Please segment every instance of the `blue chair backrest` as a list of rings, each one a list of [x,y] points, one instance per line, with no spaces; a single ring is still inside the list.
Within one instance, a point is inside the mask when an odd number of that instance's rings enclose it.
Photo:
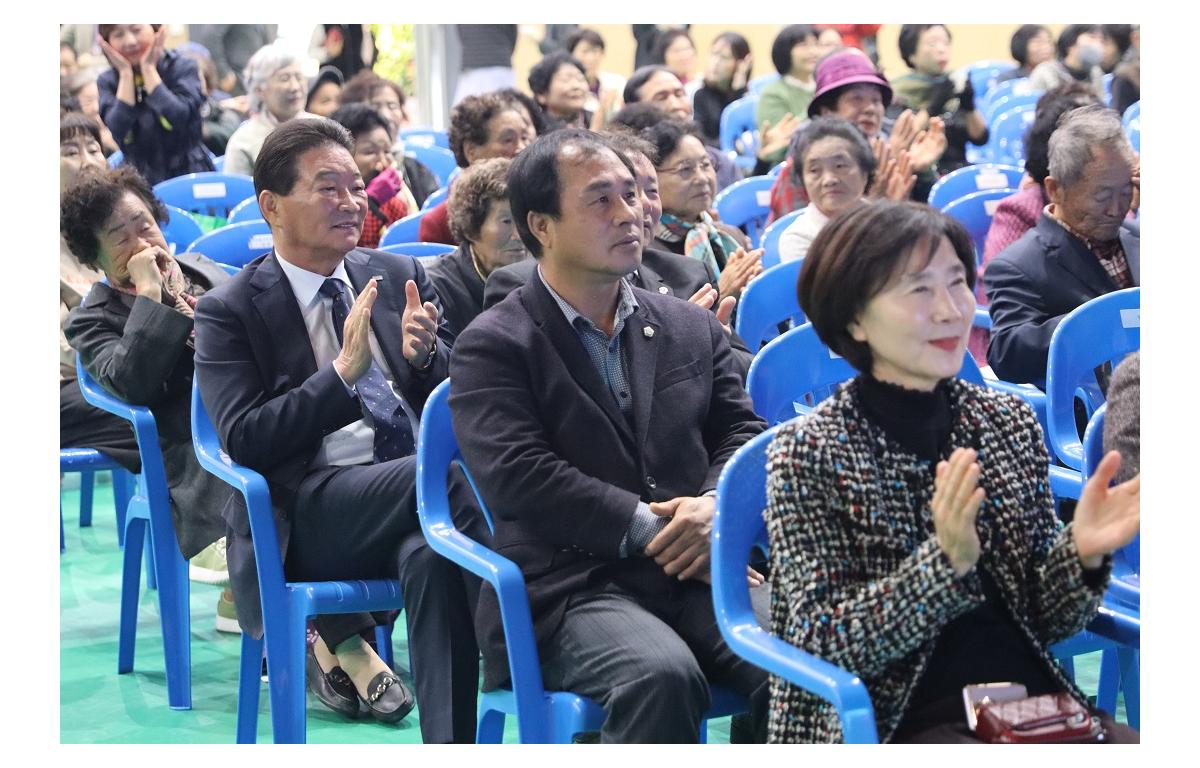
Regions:
[[[188,246],[188,250],[202,254],[214,261],[231,266],[242,267],[259,256],[273,249],[273,240],[268,224],[262,220],[252,220],[225,226],[202,236]]]
[[[1026,107],[1035,108],[1037,101],[1045,91],[1029,88],[1019,89],[1015,88],[1003,95],[998,95],[987,103],[986,109],[982,110],[985,121],[990,128],[1003,113],[1019,107]]]
[[[116,168],[123,162],[124,158],[123,152],[119,149],[111,154],[107,159],[107,163],[110,168]]]
[[[848,743],[874,743],[878,739],[874,714],[869,694],[863,681],[852,673],[802,650],[769,633],[758,625],[752,610],[746,572],[752,550],[766,541],[766,529],[763,513],[766,508],[766,451],[778,430],[773,428],[755,437],[741,447],[726,464],[719,479],[713,528],[711,577],[715,613],[722,635],[733,651],[750,662],[829,701],[837,710],[841,721],[843,739]]]
[[[1083,457],[1082,482],[1086,483],[1093,473],[1105,454],[1103,443],[1104,426],[1107,407],[1106,403],[1100,405],[1090,418],[1083,440]],[[1127,575],[1140,573],[1140,534],[1129,544],[1114,553],[1113,570],[1113,577],[1118,578]]]
[[[962,167],[940,178],[931,188],[928,198],[928,204],[934,208],[943,209],[952,202],[975,192],[997,189],[1018,188],[1024,172],[1021,168],[1009,165],[991,164],[979,164]]]
[[[168,220],[161,228],[162,233],[167,242],[168,246],[173,248],[173,253],[182,253],[187,246],[204,234],[202,227],[188,212],[174,206],[166,205],[169,216]]]
[[[1035,90],[1030,83],[1028,77],[1021,77],[1008,80],[995,84],[989,92],[984,103],[979,103],[977,98],[977,102],[986,122],[992,114],[992,107],[998,104],[1000,100],[1014,94],[1025,95]]]
[[[419,241],[419,228],[422,217],[427,214],[428,210],[423,210],[414,214],[398,220],[386,228],[379,242],[379,247],[383,247],[402,243]]]
[[[773,166],[768,170],[767,175],[773,178],[777,178],[781,172],[785,163],[782,161]]]
[[[805,322],[804,315],[799,305],[796,286],[803,260],[793,260],[772,267],[766,270],[746,286],[738,303],[735,323],[737,332],[743,339],[751,351],[757,351],[762,344],[778,335],[776,325],[789,320],[794,326]]]
[[[404,143],[406,149],[410,147],[427,147],[434,146],[449,150],[450,146],[447,132],[442,130],[430,128],[412,128],[400,130],[400,138]]]
[[[976,99],[986,102],[990,92],[995,85],[998,76],[1013,69],[1016,65],[1010,61],[981,61],[969,65],[967,74],[972,85]]]
[[[779,241],[783,233],[806,209],[801,208],[790,212],[779,218],[766,227],[762,237],[761,246],[764,250],[761,262],[765,270],[780,264]]]
[[[1126,134],[1135,152],[1140,153],[1140,117],[1131,122],[1126,128]],[[1139,210],[1139,219],[1140,217],[1140,208]]]
[[[722,151],[737,154],[735,161],[739,167],[752,168],[756,162],[755,154],[758,144],[757,125],[755,120],[758,98],[756,94],[752,93],[728,104],[722,111],[719,127],[719,146]]]
[[[713,203],[722,222],[742,228],[749,237],[753,247],[758,247],[761,237],[762,228],[770,211],[770,191],[775,179],[768,176],[755,176],[734,183],[720,192]]]
[[[748,83],[748,92],[756,95],[760,93],[767,85],[780,79],[781,76],[777,73],[770,73],[751,79]]]
[[[980,263],[984,249],[986,238],[994,213],[999,201],[1017,192],[1016,188],[1001,188],[972,193],[958,199],[941,208],[942,212],[954,218],[964,225],[971,237],[976,250],[976,263]]]
[[[1052,335],[1048,354],[1046,388],[1047,416],[1053,455],[1067,466],[1078,471],[1083,469],[1083,449],[1076,425],[1074,402],[1079,391],[1089,418],[1100,403],[1094,370],[1105,363],[1115,365],[1129,353],[1140,348],[1140,288],[1135,287],[1113,292],[1093,299],[1072,311],[1058,324]]]
[[[154,186],[154,193],[165,203],[192,212],[210,216],[227,217],[230,210],[240,202],[255,194],[253,180],[249,175],[202,172],[189,174],[160,182]]]
[[[258,204],[257,196],[251,196],[236,205],[230,212],[227,221],[228,224],[240,223],[246,221],[261,220],[264,218]]]
[[[390,244],[379,249],[387,252],[407,255],[418,258],[423,257],[434,257],[453,252],[456,248],[450,245],[439,243],[413,242]]]
[[[1128,132],[1131,125],[1136,122],[1140,122],[1140,100],[1130,105],[1125,111],[1122,116],[1122,123]]]
[[[416,145],[410,146],[406,144],[405,155],[413,158],[426,165],[438,180],[439,186],[446,187],[453,171],[458,167],[454,154],[448,149],[437,146],[431,146],[425,147]]]
[[[1106,106],[1111,105],[1112,99],[1112,85],[1114,74],[1112,73],[1108,73],[1102,76],[1102,79],[1104,102]]]
[[[449,187],[443,186],[429,194],[421,206],[421,210],[431,209],[447,199]]]
[[[1024,138],[1035,117],[1035,109],[1033,104],[1010,109],[1001,114],[991,126],[988,144],[990,148],[990,160],[995,163],[1024,166],[1025,157]]]

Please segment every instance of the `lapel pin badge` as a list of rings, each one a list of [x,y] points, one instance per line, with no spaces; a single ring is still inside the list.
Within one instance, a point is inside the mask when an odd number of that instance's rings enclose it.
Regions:
[[[659,293],[664,295],[669,293],[669,288],[666,286],[660,286],[658,289]]]
[[[649,339],[653,338],[655,333],[654,328],[647,326],[643,328],[644,336]]]

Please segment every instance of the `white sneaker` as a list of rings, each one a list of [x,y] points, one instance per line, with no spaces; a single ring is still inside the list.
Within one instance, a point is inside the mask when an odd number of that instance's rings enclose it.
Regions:
[[[221,537],[193,557],[189,562],[189,580],[196,582],[222,586],[227,585],[229,580],[228,569],[226,557],[226,539]]]

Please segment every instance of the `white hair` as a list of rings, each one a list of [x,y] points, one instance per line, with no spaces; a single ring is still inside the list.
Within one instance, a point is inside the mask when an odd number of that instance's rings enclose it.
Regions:
[[[1124,132],[1119,115],[1113,110],[1097,105],[1089,105],[1068,111],[1061,116],[1048,142],[1049,173],[1062,187],[1070,187],[1082,178],[1085,168],[1094,158],[1094,153],[1105,150],[1125,157],[1132,162],[1134,158],[1133,149]]]
[[[294,64],[302,64],[301,58],[290,48],[276,41],[264,46],[254,53],[248,62],[243,73],[243,79],[251,112],[259,112],[262,107],[262,98],[257,92],[259,86],[264,86],[267,80],[280,70]]]

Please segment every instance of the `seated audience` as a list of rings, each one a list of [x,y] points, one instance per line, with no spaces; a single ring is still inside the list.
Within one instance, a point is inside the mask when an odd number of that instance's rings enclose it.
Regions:
[[[77,55],[71,43],[64,41],[60,41],[60,78],[65,78],[76,73],[79,68]]]
[[[1121,456],[1121,465],[1115,477],[1115,482],[1124,482],[1139,474],[1140,468],[1140,350],[1129,354],[1114,370],[1107,393],[1103,440],[1104,451],[1117,451]]]
[[[584,67],[588,85],[589,94],[583,108],[594,115],[603,114],[606,123],[622,105],[621,96],[626,80],[623,76],[601,69],[605,54],[605,41],[597,31],[582,26],[570,33],[563,42],[563,50],[579,61]]]
[[[398,578],[404,594],[410,656],[424,742],[473,741],[479,656],[471,622],[479,582],[427,546],[416,516],[414,436],[425,397],[446,375],[449,346],[436,293],[415,258],[356,247],[368,203],[348,132],[332,120],[317,118],[285,122],[265,140],[253,171],[259,205],[273,234],[274,249],[245,266],[236,277],[201,299],[196,311],[198,384],[222,445],[232,459],[265,475],[284,544],[283,570],[291,581]],[[361,703],[377,721],[396,723],[414,707],[413,695],[360,636],[387,617],[359,612],[314,617],[318,639],[310,649],[305,677],[324,704],[350,717],[356,717]],[[245,509],[238,495],[227,505],[229,577],[242,605],[259,606],[253,552]],[[473,537],[486,541],[487,533],[464,476],[455,478],[455,516]],[[261,634],[260,612],[247,610],[246,630]]]
[[[227,105],[233,103],[244,101],[244,97],[233,101],[217,90],[218,86],[215,64],[205,49],[194,43],[189,43],[178,48],[179,53],[195,62],[199,70],[201,87],[205,100],[201,108],[203,141],[207,150],[217,157],[223,156],[230,138],[244,120],[243,114]]]
[[[454,252],[441,256],[426,268],[428,275],[442,301],[447,330],[452,341],[483,309],[485,280],[497,269],[526,259],[529,255],[519,236],[508,202],[507,175],[511,161],[503,156],[475,162],[461,174],[452,188],[447,203],[450,227],[460,245]]]
[[[579,61],[564,51],[556,51],[546,56],[531,68],[528,78],[529,87],[535,99],[551,122],[552,128],[563,127],[577,127],[599,129],[603,124],[603,116],[597,121],[593,121],[593,115],[584,108],[589,93],[585,69]]]
[[[706,578],[715,481],[736,449],[764,428],[732,369],[727,334],[713,313],[675,298],[630,287],[624,278],[639,267],[643,217],[634,170],[599,134],[565,128],[539,138],[512,162],[508,186],[512,211],[525,244],[538,260],[537,276],[479,317],[459,336],[452,355],[450,409],[463,456],[495,521],[494,548],[514,561],[524,574],[545,687],[591,696],[605,711],[601,743],[696,743],[712,680],[749,698],[749,731],[761,741],[766,713],[766,674],[730,651],[719,634]],[[492,690],[509,679],[496,594],[485,586],[476,617],[485,663],[484,690]],[[764,591],[753,589],[755,603],[761,607]]]
[[[150,185],[185,174],[213,170],[213,165],[203,144],[201,108],[206,101],[195,63],[173,51],[164,50],[167,28],[158,24],[100,24],[98,43],[113,68],[99,76],[100,114],[125,156],[124,161],[134,166]]]
[[[1045,91],[1073,81],[1082,82],[1090,86],[1098,98],[1104,98],[1103,71],[1100,66],[1104,55],[1102,30],[1098,25],[1074,24],[1065,27],[1060,33],[1056,43],[1056,58],[1046,61],[1034,68],[1030,75],[1030,85],[1035,89]]]
[[[821,340],[860,372],[806,417],[784,425],[769,447],[766,521],[770,543],[773,634],[861,677],[871,697],[879,739],[884,742],[975,742],[963,712],[963,686],[1002,680],[1024,684],[1030,696],[1064,692],[1085,708],[1088,700],[1054,657],[1050,646],[1079,632],[1098,612],[1111,568],[1111,553],[1137,535],[1140,517],[1139,480],[1107,488],[1121,459],[1107,455],[1080,496],[1073,523],[1064,528],[1056,517],[1047,478],[1048,458],[1035,414],[1021,399],[957,379],[973,314],[974,253],[969,235],[958,222],[922,204],[877,201],[840,214],[813,242],[800,275],[797,298]],[[773,675],[769,730],[773,742],[827,742],[841,739],[840,721],[832,705]],[[1137,733],[1095,709],[1109,741],[1138,741]]]
[[[1065,314],[1091,299],[1118,289],[1140,285],[1140,229],[1136,221],[1126,219],[1134,193],[1136,159],[1116,113],[1099,106],[1085,106],[1066,113],[1049,139],[1049,174],[1043,183],[1049,201],[1035,226],[994,258],[986,268],[984,280],[993,320],[987,358],[998,378],[1015,382],[1030,382],[1044,388],[1048,351],[1052,333]]]
[[[1122,115],[1128,108],[1140,100],[1140,25],[1132,25],[1129,34],[1129,44],[1117,64],[1113,72],[1111,107]]]
[[[728,105],[746,95],[749,77],[753,64],[749,44],[744,37],[736,32],[726,31],[716,37],[710,49],[709,60],[702,85],[693,96],[693,110],[704,141],[711,146],[719,146],[721,114]]]
[[[316,116],[303,110],[306,94],[307,82],[303,74],[300,58],[285,44],[271,43],[259,49],[251,58],[243,75],[246,87],[251,117],[237,129],[230,138],[226,148],[224,172],[251,175],[257,155],[266,137],[280,125],[294,118],[311,118]]]
[[[642,131],[641,136],[655,146],[658,161],[655,166],[658,178],[663,211],[655,236],[655,247],[700,261],[710,272],[718,277],[718,291],[721,297],[739,297],[746,284],[762,272],[761,249],[751,250],[748,238],[736,227],[714,221],[710,212],[715,194],[714,170],[694,123],[666,120]]]
[[[449,142],[459,167],[466,169],[474,162],[496,157],[513,158],[535,138],[534,129],[524,114],[514,102],[495,92],[466,97],[453,108],[450,115]],[[443,201],[428,211],[420,220],[419,237],[422,242],[435,242],[453,245],[458,244],[449,226],[447,201]]]
[[[527,94],[514,88],[506,88],[494,92],[524,117],[526,122],[533,129],[533,136],[539,136],[547,132],[550,128],[545,114],[535,100]]]
[[[304,108],[306,112],[328,118],[340,105],[340,97],[344,82],[341,72],[335,67],[327,65],[321,68],[309,86]]]
[[[329,116],[349,131],[355,144],[352,154],[366,187],[368,209],[357,246],[364,248],[377,248],[382,232],[387,226],[415,211],[417,207],[398,170],[391,150],[393,139],[389,122],[376,110],[362,103],[352,103],[338,109]]]
[[[75,110],[83,113],[95,122],[100,129],[102,150],[107,158],[120,148],[108,127],[104,123],[100,113],[100,102],[97,73],[94,69],[81,69],[63,80],[63,88],[76,102]]]
[[[1101,26],[1102,36],[1102,45],[1104,53],[1100,65],[1104,73],[1108,74],[1112,73],[1128,51],[1132,44],[1131,37],[1132,25],[1126,24],[1105,24]]]
[[[789,118],[802,118],[813,98],[816,88],[814,76],[820,54],[817,32],[810,24],[793,24],[783,28],[774,39],[771,52],[772,62],[780,78],[764,87],[760,94],[756,114],[756,121],[761,135],[766,133],[770,128]],[[781,162],[786,154],[786,144],[764,158],[769,166]]]
[[[200,467],[191,442],[190,413],[195,335],[193,319],[197,299],[229,278],[221,267],[198,253],[171,254],[159,226],[169,214],[134,167],[125,165],[115,169],[82,173],[64,193],[61,202],[60,229],[69,249],[84,266],[101,270],[109,283],[96,283],[68,318],[65,334],[87,371],[109,392],[127,402],[149,407],[156,420],[177,543],[184,558],[191,559],[226,534],[222,510],[232,493],[230,487]],[[217,630],[239,632],[231,592],[227,589],[218,602]]]
[[[784,230],[779,241],[779,259],[783,262],[804,258],[813,240],[831,218],[863,202],[868,189],[872,187],[876,171],[875,156],[861,131],[848,121],[835,117],[819,117],[807,124],[797,135],[795,147],[790,153],[795,159],[789,170],[803,186],[810,201],[803,214]],[[900,161],[887,171],[891,173],[882,195],[894,200],[905,200],[917,178],[908,167],[906,151],[902,151]]]
[[[70,311],[79,306],[91,287],[105,276],[92,266],[84,266],[72,251],[60,231],[60,447],[87,447],[100,451],[135,473],[141,470],[138,447],[129,422],[91,405],[84,399],[78,383],[76,367],[76,352],[69,342],[64,331]],[[106,166],[101,149],[99,128],[93,120],[81,113],[66,114],[60,121],[60,199],[84,172],[103,172]]]
[[[662,31],[656,38],[650,53],[650,63],[664,66],[674,74],[684,86],[689,96],[693,94],[699,83],[696,77],[697,51],[694,43],[687,29],[676,28]]]
[[[988,140],[988,128],[981,112],[976,108],[973,85],[965,73],[952,77],[947,71],[951,53],[951,36],[949,30],[942,24],[902,25],[899,35],[900,55],[912,71],[891,81],[896,97],[891,109],[897,113],[906,108],[943,119],[948,146],[938,161],[938,172],[945,173],[966,165],[965,151],[967,142],[980,146]]]
[[[999,75],[995,81],[999,83],[1014,79],[1030,77],[1034,68],[1041,64],[1054,58],[1054,39],[1050,31],[1044,26],[1036,24],[1026,24],[1020,26],[1014,33],[1010,41],[1010,52],[1018,66]]]

